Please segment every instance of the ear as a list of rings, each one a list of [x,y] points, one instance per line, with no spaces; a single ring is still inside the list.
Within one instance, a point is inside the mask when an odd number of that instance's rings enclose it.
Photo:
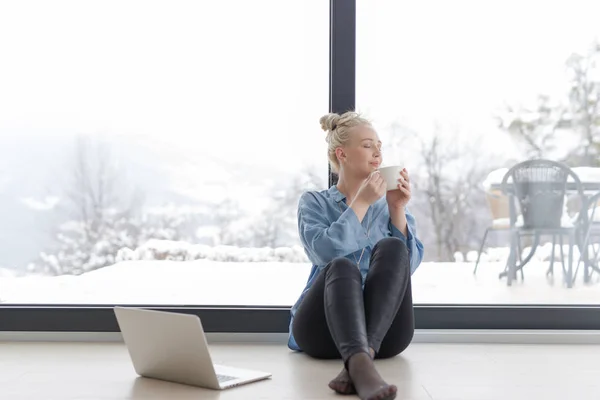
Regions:
[[[338,160],[343,161],[346,157],[344,150],[341,147],[337,147],[335,153]]]

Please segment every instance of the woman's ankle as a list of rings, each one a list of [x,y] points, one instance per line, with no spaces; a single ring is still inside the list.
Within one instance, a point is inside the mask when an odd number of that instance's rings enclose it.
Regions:
[[[348,358],[346,365],[346,369],[350,372],[354,367],[361,368],[367,367],[372,364],[373,359],[371,356],[370,352],[364,351],[359,351]]]
[[[375,359],[376,354],[375,350],[371,347],[369,347],[369,354],[373,360],[374,359]]]

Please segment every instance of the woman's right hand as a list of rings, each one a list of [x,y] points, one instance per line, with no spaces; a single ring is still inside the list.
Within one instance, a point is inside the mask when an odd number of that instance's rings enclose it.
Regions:
[[[387,188],[386,182],[378,171],[374,171],[363,183],[358,191],[355,199],[369,206],[374,203],[386,194]]]

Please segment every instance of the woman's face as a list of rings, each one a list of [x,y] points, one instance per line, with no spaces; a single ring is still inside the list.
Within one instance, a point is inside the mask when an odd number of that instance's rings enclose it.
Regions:
[[[381,142],[377,134],[373,128],[368,126],[359,126],[352,129],[350,141],[344,146],[338,149],[338,158],[342,157],[341,164],[341,168],[344,168],[344,173],[366,178],[382,164]]]

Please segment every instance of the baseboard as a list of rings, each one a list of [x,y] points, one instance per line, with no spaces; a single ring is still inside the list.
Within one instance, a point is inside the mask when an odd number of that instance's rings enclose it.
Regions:
[[[530,330],[417,330],[412,343],[468,344],[600,344],[600,331],[552,331]],[[0,342],[122,342],[122,337],[120,333],[75,332],[0,332]],[[286,333],[207,333],[208,343],[265,343],[286,345],[288,337]]]
[[[577,331],[557,330],[553,331],[545,330],[423,330],[415,332],[413,343],[423,343],[490,344],[600,344],[600,331]]]

